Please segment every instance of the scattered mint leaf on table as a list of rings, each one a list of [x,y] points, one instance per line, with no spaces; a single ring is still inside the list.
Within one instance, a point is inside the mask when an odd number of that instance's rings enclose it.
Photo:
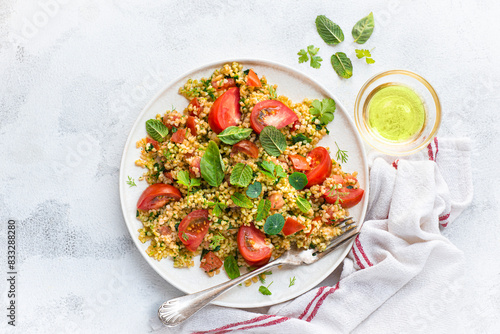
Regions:
[[[336,45],[340,43],[344,40],[344,35],[342,30],[339,26],[323,15],[318,15],[315,21],[317,30],[320,36],[327,44],[332,45]]]
[[[338,52],[334,54],[333,54],[331,58],[332,67],[333,67],[335,71],[339,76],[344,78],[347,79],[351,77],[353,73],[353,67],[351,61],[346,55],[346,54],[342,52]]]
[[[355,42],[359,44],[364,44],[370,37],[373,32],[375,23],[372,11],[369,15],[363,18],[356,23],[352,30],[352,35],[354,39],[354,43]]]

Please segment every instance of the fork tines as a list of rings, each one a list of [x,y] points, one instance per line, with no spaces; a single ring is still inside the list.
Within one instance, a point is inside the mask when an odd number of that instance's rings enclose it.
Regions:
[[[337,223],[335,226],[341,228],[343,232],[347,232],[346,231],[356,227],[356,223],[353,219],[352,217],[348,217],[343,220]]]

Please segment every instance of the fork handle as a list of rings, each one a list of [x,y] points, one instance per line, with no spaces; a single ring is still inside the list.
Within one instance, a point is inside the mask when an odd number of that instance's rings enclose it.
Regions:
[[[236,278],[207,289],[191,294],[169,300],[161,305],[158,311],[158,317],[166,326],[176,326],[197,312],[223,293],[244,281],[281,264],[280,258],[279,258],[263,266]]]

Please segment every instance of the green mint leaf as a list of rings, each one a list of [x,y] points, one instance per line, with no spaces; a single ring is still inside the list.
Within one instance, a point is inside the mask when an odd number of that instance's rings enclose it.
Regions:
[[[299,57],[298,62],[301,63],[308,61],[309,59],[308,55],[306,50],[302,49],[296,54],[300,56]]]
[[[319,15],[315,20],[317,31],[320,36],[326,43],[330,45],[334,45],[338,44],[344,40],[344,35],[342,30],[339,26],[323,15]]]
[[[246,191],[246,195],[251,198],[258,198],[260,195],[262,191],[262,184],[259,182],[257,181],[250,185]]]
[[[312,206],[309,201],[303,198],[299,197],[298,197],[296,201],[296,203],[299,209],[304,213],[308,213]]]
[[[252,169],[249,165],[241,163],[237,163],[233,169],[233,170],[230,177],[230,183],[237,186],[242,187],[247,187],[250,183],[253,177],[253,173]]]
[[[177,174],[177,183],[178,183],[187,187],[190,187],[191,182],[190,181],[189,171],[179,171]]]
[[[229,278],[232,279],[236,278],[240,276],[240,272],[239,267],[238,267],[236,258],[230,255],[225,258],[224,263],[224,268]]]
[[[275,169],[275,173],[276,177],[280,178],[288,176],[287,175],[285,171],[284,173],[283,167],[280,165],[276,165]]]
[[[234,204],[240,207],[245,208],[251,209],[253,207],[253,203],[252,202],[249,198],[244,195],[240,193],[233,193],[235,194],[231,195],[231,199],[233,200]]]
[[[312,141],[313,140],[309,138],[303,134],[299,134],[295,136],[292,136],[292,140],[293,144],[295,144],[299,142],[311,143]]]
[[[227,205],[219,202],[217,202],[214,206],[212,213],[214,215],[217,217],[221,216],[224,212],[224,211],[227,207]]]
[[[363,44],[369,39],[373,32],[375,23],[372,11],[369,15],[363,18],[357,22],[354,26],[352,30],[352,35],[354,39],[354,43],[355,42],[359,44]]]
[[[321,61],[323,61],[323,59],[321,57],[317,56],[312,56],[311,58],[310,65],[311,67],[316,68],[316,69],[321,67]]]
[[[285,136],[278,129],[273,126],[266,126],[260,134],[259,139],[263,148],[269,155],[277,157],[281,155],[285,151],[287,147],[286,140]]]
[[[266,199],[261,199],[258,205],[257,210],[257,214],[255,218],[255,221],[260,221],[267,217],[271,208],[271,204],[270,200]]]
[[[155,140],[159,142],[162,142],[169,131],[167,127],[160,121],[155,119],[151,119],[147,121],[146,122],[146,130],[149,135]]]
[[[334,113],[336,109],[336,102],[332,99],[326,98],[321,101],[317,100],[313,101],[311,106],[310,113],[314,115],[319,118],[322,124],[325,125],[331,122],[334,118]]]
[[[233,145],[246,138],[252,133],[253,129],[249,128],[240,128],[235,126],[231,126],[222,131],[218,136],[222,142],[223,142],[230,145]]]
[[[275,213],[277,214],[272,215],[267,218],[265,223],[264,226],[264,232],[269,235],[274,235],[278,234],[282,230],[285,223],[285,219],[284,218],[280,213]]]
[[[367,64],[371,64],[375,63],[375,60],[371,58],[366,58],[366,62]]]
[[[345,53],[341,52],[338,52],[331,56],[331,62],[334,69],[339,76],[344,78],[347,79],[351,77],[353,73],[353,67],[351,62],[349,58],[347,57]]]
[[[259,292],[263,294],[264,295],[272,295],[272,294],[269,289],[269,286],[274,282],[271,282],[267,287],[263,286],[260,286],[259,288]]]
[[[206,150],[203,156],[202,156],[200,164],[201,174],[204,180],[210,185],[214,187],[218,187],[222,182],[224,178],[224,173],[225,167],[218,147],[214,141],[210,141]]]
[[[303,173],[297,172],[293,172],[288,178],[290,185],[297,190],[301,190],[307,185],[308,181],[307,176]]]
[[[320,48],[316,48],[312,45],[309,45],[307,48],[308,53],[312,56],[314,56],[318,53],[319,49]]]

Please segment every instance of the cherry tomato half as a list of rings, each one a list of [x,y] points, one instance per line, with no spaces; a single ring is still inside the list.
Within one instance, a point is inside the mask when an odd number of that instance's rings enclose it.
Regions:
[[[298,171],[310,170],[311,168],[306,158],[300,155],[288,155],[288,156],[292,163],[294,168]]]
[[[198,98],[193,98],[190,102],[188,106],[189,109],[189,105],[192,106],[190,111],[189,112],[190,116],[199,116],[202,110],[202,108],[199,102]]]
[[[274,126],[279,129],[293,123],[298,120],[298,116],[292,110],[282,103],[276,100],[266,100],[258,103],[253,107],[250,120],[251,126],[256,133],[260,133],[265,126]]]
[[[220,259],[213,251],[209,251],[203,258],[200,264],[200,268],[201,268],[206,272],[208,273],[218,269],[222,267],[223,262]]]
[[[270,194],[269,199],[271,203],[271,210],[278,210],[282,208],[284,206],[285,202],[281,193],[275,193],[271,195]]]
[[[178,235],[180,240],[186,247],[189,251],[195,252],[203,240],[208,231],[210,223],[208,216],[209,216],[208,210],[194,210],[185,217],[181,222],[178,229]]]
[[[181,143],[184,141],[186,132],[186,129],[178,129],[172,136],[170,140],[173,142],[177,143]]]
[[[249,86],[258,87],[262,87],[262,85],[259,78],[255,72],[251,69],[250,69],[248,73],[247,78],[246,84]]]
[[[258,267],[266,264],[269,260],[272,254],[272,251],[270,245],[267,245],[265,241],[265,234],[259,230],[253,225],[247,226],[241,226],[238,232],[237,238],[237,242],[239,251],[247,263],[248,265]]]
[[[199,157],[195,157],[191,160],[189,169],[190,175],[196,178],[200,177],[201,175],[201,158]]]
[[[182,198],[182,196],[179,190],[173,186],[161,183],[151,185],[143,191],[137,203],[137,208],[141,210],[146,210],[157,209],[164,206],[169,200],[178,200]]]
[[[297,220],[297,219],[290,217],[288,217],[285,222],[285,224],[283,227],[282,231],[285,236],[291,235],[302,230],[306,227]]]
[[[240,152],[252,158],[258,158],[259,154],[259,150],[257,146],[252,142],[248,140],[243,140],[233,145],[232,149],[232,153],[235,153]]]
[[[212,81],[212,86],[217,90],[221,90],[236,86],[236,83],[234,79],[232,78],[226,78],[216,81]]]
[[[157,150],[159,149],[159,145],[158,141],[152,139],[148,137],[146,139],[147,143],[148,143],[152,144],[155,149]]]
[[[311,159],[310,165],[311,169],[304,174],[307,176],[308,182],[306,187],[311,187],[311,186],[323,183],[327,177],[331,174],[332,166],[332,162],[328,152],[325,147],[318,146],[310,152],[308,155]]]
[[[188,116],[186,123],[187,128],[190,130],[191,134],[191,135],[195,136],[197,135],[197,131],[196,126],[197,120],[196,120],[197,118],[193,116]]]
[[[231,126],[235,126],[239,124],[241,117],[240,107],[239,103],[240,95],[238,87],[228,89],[223,95],[219,96],[212,106],[208,116],[208,122],[212,130],[218,134],[228,127]]]
[[[339,189],[331,189],[326,191],[324,195],[323,195],[327,203],[334,204],[338,202],[343,208],[350,208],[354,206],[360,202],[364,194],[364,190],[360,188],[355,177],[348,175],[345,179],[355,180],[355,182],[349,182],[351,183],[356,183],[357,189],[350,185],[346,185],[346,180],[338,180],[341,182],[337,182],[337,177],[335,180],[336,184],[340,183],[343,186]]]

